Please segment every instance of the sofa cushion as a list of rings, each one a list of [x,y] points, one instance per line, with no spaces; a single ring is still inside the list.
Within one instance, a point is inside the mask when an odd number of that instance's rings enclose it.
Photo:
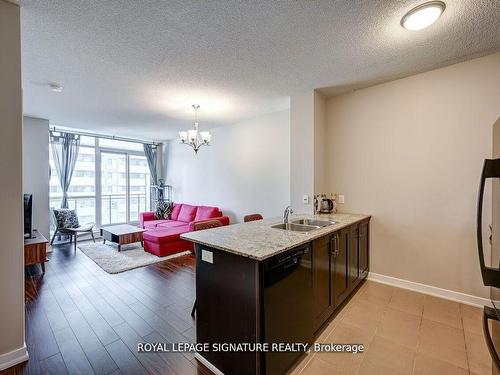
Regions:
[[[172,220],[163,220],[162,222],[158,223],[156,227],[159,228],[172,228],[181,226],[185,226],[186,224],[185,222]]]
[[[182,207],[182,204],[178,204],[174,203],[173,206],[172,211],[170,215],[170,218],[173,220],[178,220],[178,216],[180,211]]]
[[[151,230],[144,232],[143,237],[145,241],[149,241],[155,243],[162,244],[178,240],[180,239],[180,235],[189,231],[189,225],[186,225],[182,227],[168,228],[159,228],[155,230]]]
[[[221,216],[221,213],[217,207],[201,206],[199,206],[197,210],[196,215],[193,221],[197,221],[204,220]]]
[[[144,228],[147,229],[153,229],[157,227],[157,225],[165,222],[165,220],[149,220],[144,222]]]
[[[179,214],[177,218],[178,221],[182,221],[187,223],[191,222],[195,218],[196,212],[198,207],[185,204],[183,204],[180,210]]]

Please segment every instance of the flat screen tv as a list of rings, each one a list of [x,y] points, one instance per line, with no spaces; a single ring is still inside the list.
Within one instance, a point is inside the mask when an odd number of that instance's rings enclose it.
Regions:
[[[32,194],[24,194],[24,237],[27,238],[31,238],[32,236]]]

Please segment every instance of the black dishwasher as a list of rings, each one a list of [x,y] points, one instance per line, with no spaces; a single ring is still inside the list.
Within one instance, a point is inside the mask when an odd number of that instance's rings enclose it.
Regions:
[[[263,261],[261,270],[263,290],[262,306],[263,318],[263,341],[269,343],[269,347],[274,343],[306,343],[311,344],[313,340],[312,287],[312,260],[310,243],[296,248]],[[270,351],[265,353],[262,363],[263,367],[262,373],[269,375],[278,375],[286,372],[303,352],[276,352]]]

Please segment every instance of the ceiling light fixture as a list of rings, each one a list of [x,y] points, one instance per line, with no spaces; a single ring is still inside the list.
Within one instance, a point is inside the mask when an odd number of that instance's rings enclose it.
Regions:
[[[426,28],[436,22],[444,11],[446,7],[445,3],[441,1],[431,1],[422,4],[412,9],[404,15],[401,20],[401,24],[405,29],[413,31],[421,30]]]
[[[201,146],[207,146],[210,144],[211,136],[210,132],[198,132],[199,124],[197,118],[197,110],[201,107],[195,104],[191,106],[194,108],[195,113],[194,120],[194,129],[186,131],[180,131],[179,136],[182,143],[188,145],[192,147],[196,154]]]
[[[50,91],[59,93],[63,91],[63,87],[61,85],[54,83],[50,83],[48,84]]]

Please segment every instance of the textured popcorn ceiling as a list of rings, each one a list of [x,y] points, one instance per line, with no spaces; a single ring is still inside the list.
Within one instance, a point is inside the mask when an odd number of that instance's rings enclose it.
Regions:
[[[188,128],[192,119],[191,103],[199,103],[201,128],[229,124],[267,112],[288,108],[290,94],[306,90],[329,87],[322,91],[326,96],[409,75],[500,50],[500,0],[446,0],[447,9],[437,23],[424,31],[410,32],[400,27],[400,19],[410,8],[424,1],[372,0],[319,1],[252,0],[248,1],[132,0],[83,1],[79,0],[24,0],[22,4],[22,35],[24,110],[26,114],[50,119],[53,124],[97,131],[102,133],[158,139],[173,137],[180,128]],[[52,93],[45,85],[54,81],[65,87],[63,93]]]

